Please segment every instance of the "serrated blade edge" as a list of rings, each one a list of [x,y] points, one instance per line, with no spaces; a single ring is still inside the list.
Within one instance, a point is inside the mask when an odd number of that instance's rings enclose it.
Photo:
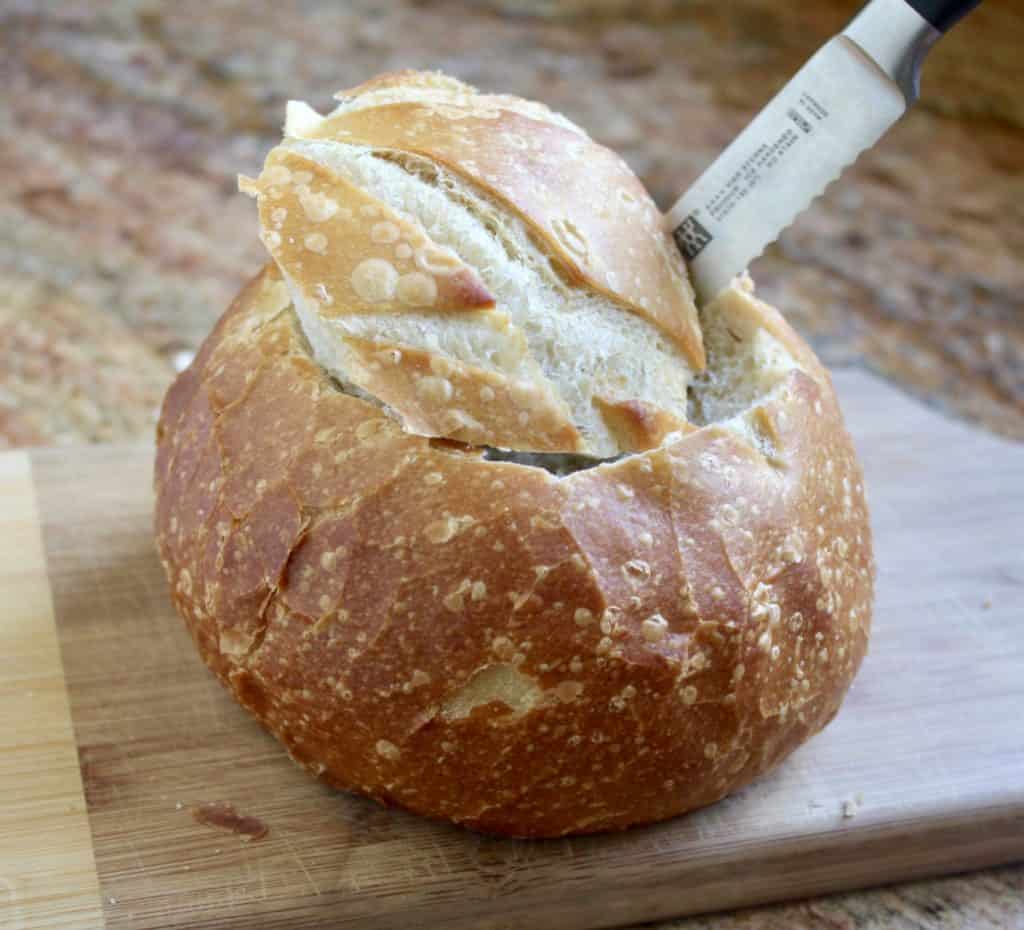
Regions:
[[[687,262],[700,303],[709,302],[802,212],[903,114],[906,104],[902,91],[857,44],[841,34],[822,47],[712,164],[666,216],[666,222]]]

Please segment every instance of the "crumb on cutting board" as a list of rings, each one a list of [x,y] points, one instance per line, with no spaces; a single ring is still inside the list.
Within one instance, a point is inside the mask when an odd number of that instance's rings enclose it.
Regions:
[[[841,814],[843,819],[852,819],[857,816],[858,810],[863,804],[864,798],[862,792],[858,792],[851,798],[844,799],[841,804]]]

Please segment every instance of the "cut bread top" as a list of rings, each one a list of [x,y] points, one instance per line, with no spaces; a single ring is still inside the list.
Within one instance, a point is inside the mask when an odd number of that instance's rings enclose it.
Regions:
[[[661,223],[660,213],[622,158],[595,143],[571,122],[539,104],[507,96],[487,95],[441,74],[402,72],[380,77],[340,96],[343,103],[325,118],[304,104],[290,103],[284,141],[271,152],[258,179],[242,179],[242,189],[257,196],[262,239],[281,271],[317,361],[350,390],[375,400],[413,433],[521,451],[569,452],[606,456],[648,448],[688,424],[687,386],[704,365],[703,341],[685,265]]]

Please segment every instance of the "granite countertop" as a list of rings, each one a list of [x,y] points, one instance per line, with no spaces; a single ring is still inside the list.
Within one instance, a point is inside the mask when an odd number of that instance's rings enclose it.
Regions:
[[[403,67],[440,68],[479,86],[545,100],[622,153],[665,208],[818,45],[853,15],[858,0],[735,0],[497,0],[457,3],[452,0],[267,2],[118,0],[53,4],[6,0],[0,12],[0,447],[148,437],[166,384],[192,354],[239,286],[264,261],[250,200],[236,193],[235,175],[255,172],[278,131],[289,97],[327,108],[332,93],[381,71]],[[827,364],[869,366],[934,405],[1010,437],[1024,440],[1024,100],[1019,51],[1024,39],[1024,8],[991,0],[946,38],[929,58],[920,105],[835,185],[752,268],[760,290],[810,338]],[[660,926],[689,930],[794,927],[828,930],[928,928],[1024,928],[1024,866]]]

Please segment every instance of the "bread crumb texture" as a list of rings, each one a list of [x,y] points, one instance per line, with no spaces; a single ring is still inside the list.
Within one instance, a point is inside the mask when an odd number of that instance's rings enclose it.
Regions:
[[[555,362],[541,362],[519,291],[441,228],[435,215],[402,209],[319,159],[285,146],[250,186],[258,195],[263,234],[274,259],[240,294],[166,397],[158,427],[155,534],[174,600],[206,664],[309,772],[341,788],[493,833],[550,836],[618,829],[671,816],[713,802],[775,765],[834,716],[865,653],[870,625],[873,565],[862,478],[827,376],[807,347],[745,284],[732,288],[704,313],[700,364],[687,369],[681,401],[618,395],[606,384],[568,397]],[[455,172],[483,225],[489,209],[517,215],[520,232],[487,234],[504,256],[527,241],[558,273],[543,288],[587,289],[583,314],[662,328],[656,299],[672,276],[655,232],[641,225],[611,248],[630,202],[649,203],[637,184],[621,181],[606,217],[560,190],[544,213],[535,208],[560,181],[569,145],[594,145],[562,118],[526,101],[479,95],[443,77],[403,74],[365,84],[330,118],[290,107],[290,137],[342,140],[381,164],[448,196],[377,153],[403,147]],[[633,453],[559,478],[542,468],[484,457],[489,432],[530,436],[530,450],[605,448]],[[602,435],[597,397],[656,405],[616,411]],[[647,449],[623,448],[612,436],[641,434],[654,423]],[[682,358],[680,335],[666,328],[663,345]],[[555,157],[551,163],[507,158],[512,150]],[[617,289],[608,282],[626,267],[639,279]],[[627,242],[646,256],[622,265]],[[440,409],[446,418],[443,434],[430,428]],[[579,396],[596,419],[577,415]]]

